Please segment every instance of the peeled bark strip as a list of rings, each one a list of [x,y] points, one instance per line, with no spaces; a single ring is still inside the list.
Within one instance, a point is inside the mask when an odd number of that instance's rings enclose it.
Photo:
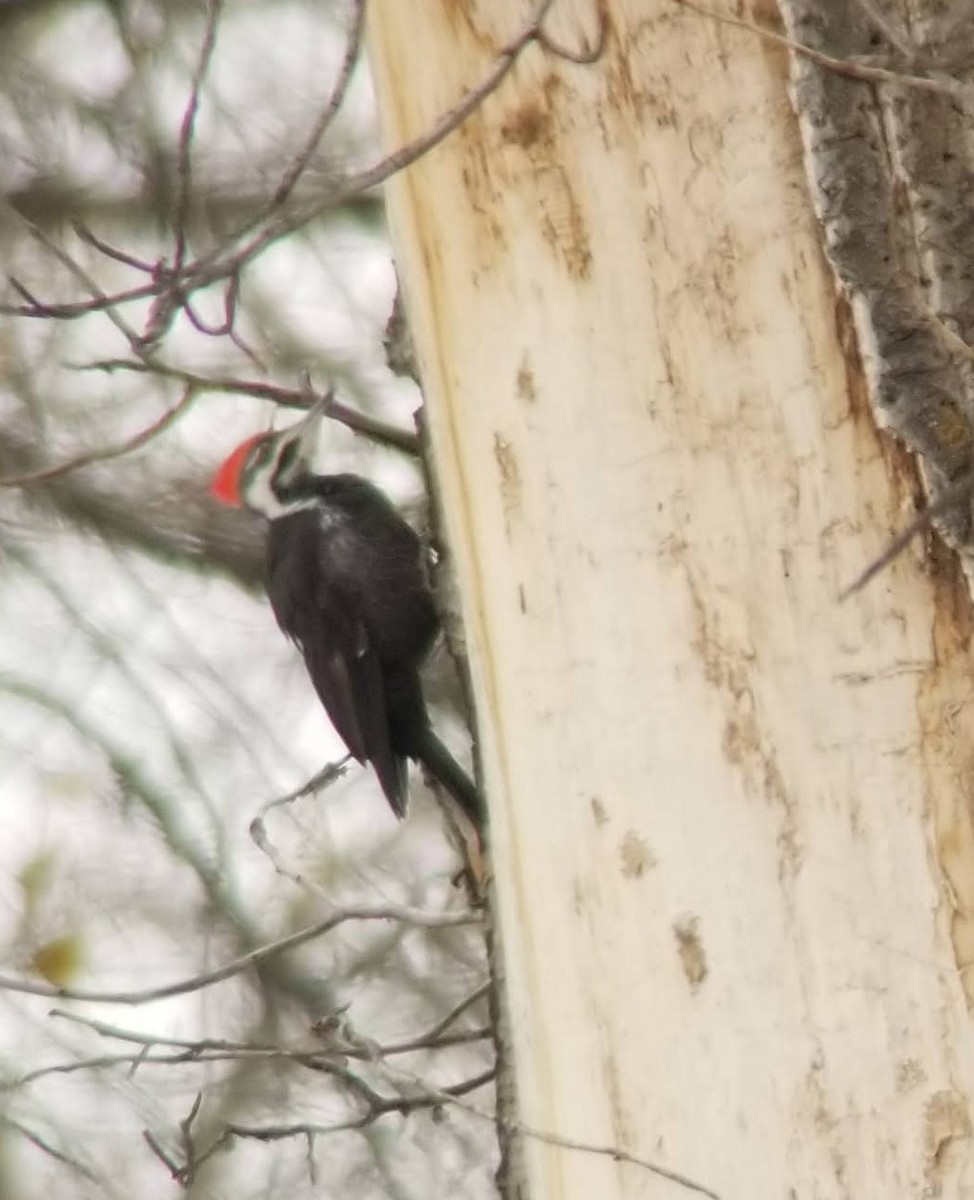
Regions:
[[[829,258],[852,305],[858,342],[862,348],[876,420],[917,453],[933,494],[974,467],[974,357],[968,348],[974,341],[974,225],[969,198],[974,178],[974,148],[969,137],[974,107],[955,95],[933,94],[909,85],[867,84],[832,73],[798,55],[792,61],[794,98],[805,145],[808,174]],[[785,0],[782,7],[794,39],[842,59],[877,57],[906,73],[931,72],[945,81],[974,55],[974,30],[965,7],[935,2],[833,5],[817,0]],[[937,524],[968,561],[974,552],[971,503],[954,508]]]
[[[574,66],[536,44],[476,116],[391,188],[394,233],[427,395],[430,429],[466,617],[488,794],[521,1117],[527,1127],[672,1166],[727,1198],[960,1195],[974,1187],[971,1147],[974,1044],[964,982],[971,956],[974,852],[968,801],[972,768],[971,612],[960,572],[948,552],[904,554],[874,586],[839,606],[836,595],[883,546],[918,491],[911,457],[873,419],[885,370],[908,378],[911,349],[888,368],[896,343],[860,343],[862,289],[838,290],[805,177],[802,134],[788,98],[789,61],[777,47],[666,0],[608,0],[606,52],[595,67]],[[526,5],[509,0],[412,5],[376,0],[370,44],[390,146],[418,134],[483,74],[525,21]],[[536,1199],[670,1196],[680,1189],[638,1165],[525,1137],[529,1194]],[[920,270],[907,260],[870,278],[871,296],[917,313]],[[559,0],[547,28],[559,46],[593,42],[596,4]],[[874,207],[827,231],[832,259],[898,212]],[[959,414],[968,403],[922,338],[915,353]],[[861,164],[881,194],[879,156]]]

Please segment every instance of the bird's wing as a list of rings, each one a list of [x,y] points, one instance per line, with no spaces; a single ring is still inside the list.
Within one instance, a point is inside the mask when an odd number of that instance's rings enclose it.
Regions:
[[[315,554],[307,555],[307,541],[295,550],[278,546],[278,554],[269,553],[267,591],[278,622],[302,652],[312,683],[335,728],[352,755],[361,762],[372,763],[388,801],[398,816],[404,813],[406,801],[405,761],[391,747],[381,664],[361,616],[361,606],[346,584],[329,570],[327,542],[319,543]]]

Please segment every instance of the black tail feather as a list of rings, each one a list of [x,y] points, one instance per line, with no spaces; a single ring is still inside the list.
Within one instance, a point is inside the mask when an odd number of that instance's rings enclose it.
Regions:
[[[470,777],[458,763],[430,726],[426,727],[416,738],[411,755],[420,761],[453,797],[473,823],[479,832],[484,830],[486,813],[483,799]]]

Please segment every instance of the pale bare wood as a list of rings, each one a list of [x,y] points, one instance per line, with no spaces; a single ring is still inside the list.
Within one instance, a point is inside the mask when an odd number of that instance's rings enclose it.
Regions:
[[[528,1127],[662,1162],[727,1197],[960,1195],[974,1184],[969,1098],[974,1092],[974,1046],[965,988],[973,946],[974,844],[966,802],[973,740],[967,594],[946,560],[929,579],[919,549],[840,607],[837,594],[885,544],[915,484],[908,462],[874,431],[847,314],[822,255],[787,93],[785,52],[665,0],[616,0],[604,58],[594,67],[573,66],[534,46],[477,116],[391,186],[392,223],[426,388],[430,429],[464,603],[479,711],[523,1118]],[[415,5],[376,0],[369,37],[389,145],[414,137],[480,77],[525,20],[525,5],[509,0]],[[670,1196],[679,1189],[635,1165],[526,1139],[533,1200]],[[594,4],[560,0],[549,23],[560,44],[594,43]]]

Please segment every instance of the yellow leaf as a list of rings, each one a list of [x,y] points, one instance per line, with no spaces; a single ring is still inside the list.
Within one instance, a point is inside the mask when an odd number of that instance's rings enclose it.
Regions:
[[[62,987],[69,986],[81,969],[83,957],[82,938],[76,934],[68,934],[51,940],[38,947],[30,959],[30,966],[48,982],[55,986]]]

